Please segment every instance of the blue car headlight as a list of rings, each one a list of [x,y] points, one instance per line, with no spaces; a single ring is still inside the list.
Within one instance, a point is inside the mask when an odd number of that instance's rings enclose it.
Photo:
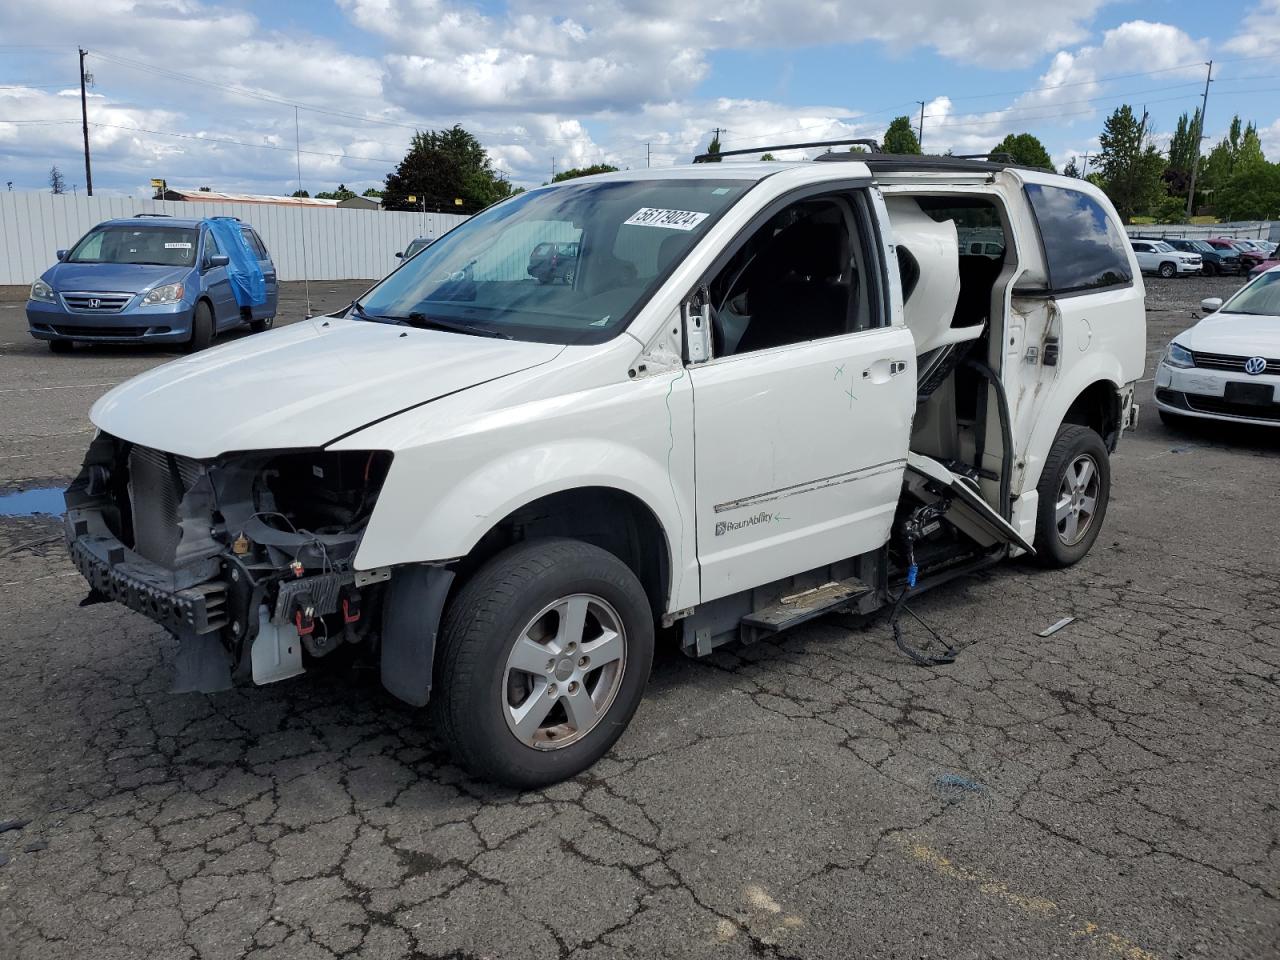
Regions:
[[[176,303],[182,300],[184,293],[184,284],[180,282],[156,287],[147,293],[142,301],[144,305],[155,305]]]
[[[1195,366],[1194,356],[1191,351],[1173,341],[1169,346],[1162,361],[1171,367],[1182,368],[1190,368]]]
[[[55,295],[50,285],[41,279],[36,279],[33,283],[30,290],[29,299],[33,301],[46,302],[51,303],[55,302]]]

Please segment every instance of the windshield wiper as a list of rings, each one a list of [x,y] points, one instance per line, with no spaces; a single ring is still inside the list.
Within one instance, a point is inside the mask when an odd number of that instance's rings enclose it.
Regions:
[[[446,320],[436,317],[430,317],[423,313],[415,311],[409,314],[407,318],[396,318],[415,327],[436,329],[470,335],[474,335],[505,339],[513,339],[509,334],[490,328],[485,328],[463,323]]]
[[[406,324],[405,318],[394,317],[368,313],[357,300],[353,300],[348,309],[348,313],[354,313],[361,319],[376,322],[399,324]]]

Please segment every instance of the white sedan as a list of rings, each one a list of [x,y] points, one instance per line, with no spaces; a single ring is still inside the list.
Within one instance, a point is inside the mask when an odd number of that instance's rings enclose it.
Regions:
[[[1190,418],[1214,419],[1280,427],[1280,266],[1259,275],[1224,303],[1215,297],[1200,302],[1207,316],[1173,339],[1157,367],[1155,382],[1155,401],[1161,419],[1169,425]]]

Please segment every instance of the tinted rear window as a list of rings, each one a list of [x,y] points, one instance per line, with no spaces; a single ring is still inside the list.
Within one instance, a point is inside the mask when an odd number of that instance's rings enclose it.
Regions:
[[[1026,190],[1038,222],[1048,267],[1050,286],[1057,292],[1068,292],[1124,285],[1132,282],[1126,239],[1101,206],[1081,191],[1029,183]]]

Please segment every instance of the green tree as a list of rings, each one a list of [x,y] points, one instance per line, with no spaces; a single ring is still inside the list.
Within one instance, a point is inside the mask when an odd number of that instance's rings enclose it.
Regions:
[[[611,172],[616,172],[619,168],[609,164],[602,163],[580,168],[573,168],[562,171],[554,175],[551,182],[559,182],[585,176]]]
[[[207,186],[202,186],[199,188],[199,192],[211,192],[211,187]]]
[[[389,210],[418,210],[425,201],[426,207],[455,212],[475,212],[512,194],[511,184],[493,166],[490,158],[476,137],[458,125],[447,130],[416,132],[405,157],[386,179],[382,205]],[[413,203],[407,199],[410,195],[417,197]]]
[[[766,152],[759,157],[760,161],[777,161],[775,155],[770,152]]]
[[[318,192],[315,196],[316,199],[336,200],[339,201],[351,199],[357,196],[354,192],[344,186],[346,185],[341,183],[335,191],[326,191]]]
[[[380,199],[383,195],[384,191],[372,187],[365,190],[361,195],[365,197]]]
[[[49,182],[52,194],[65,194],[65,180],[64,176],[55,163],[51,168],[49,174]]]
[[[1063,171],[1064,176],[1080,179],[1081,172],[1074,155],[1068,162]]]
[[[893,154],[921,154],[922,150],[915,131],[912,126],[910,118],[904,115],[894,118],[889,125],[883,138],[883,148],[886,153]]]
[[[1126,104],[1116,109],[1106,121],[1099,139],[1100,149],[1098,160],[1103,187],[1123,220],[1128,223],[1134,216],[1147,214],[1165,194],[1163,183],[1165,160],[1152,144],[1143,119],[1136,118],[1130,106]]]
[[[1254,160],[1242,163],[1214,193],[1213,202],[1214,211],[1219,217],[1229,220],[1251,220],[1272,219],[1280,217],[1280,164]]]
[[[1051,157],[1041,141],[1031,133],[1022,133],[1018,134],[1009,134],[992,149],[992,153],[1007,153],[1016,163],[1026,166],[1055,170]]]
[[[291,196],[295,198],[310,198],[309,192],[304,189],[300,189],[293,192]]]
[[[705,162],[721,162],[719,155],[721,151],[721,145],[719,137],[719,132],[716,131],[704,152],[710,155]]]

